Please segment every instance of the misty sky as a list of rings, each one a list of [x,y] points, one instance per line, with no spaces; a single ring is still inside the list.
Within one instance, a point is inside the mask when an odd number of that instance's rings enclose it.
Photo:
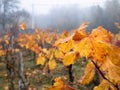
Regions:
[[[88,7],[94,5],[103,5],[103,2],[106,0],[20,0],[21,5],[20,6],[25,9],[29,11],[31,13],[32,13],[32,9],[36,15],[37,14],[45,14],[50,13],[48,12],[52,9],[50,8],[55,8],[63,6],[77,5],[81,7]],[[32,4],[34,9],[34,10],[32,8]]]

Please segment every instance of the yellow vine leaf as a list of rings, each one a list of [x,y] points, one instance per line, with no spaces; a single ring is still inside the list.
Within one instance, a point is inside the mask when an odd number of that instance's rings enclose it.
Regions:
[[[107,44],[112,43],[113,34],[108,31],[101,26],[100,26],[97,28],[92,30],[91,35],[89,36],[91,36],[95,39],[100,42],[109,43]]]
[[[91,62],[89,62],[86,67],[85,69],[85,73],[82,79],[78,81],[81,82],[79,83],[86,85],[84,84],[88,84],[93,80],[95,73],[95,68],[93,63]]]
[[[117,88],[116,88],[111,84],[107,81],[103,79],[100,84],[99,86],[94,87],[94,90],[117,90]]]
[[[100,63],[104,63],[107,59],[108,54],[111,50],[111,47],[109,45],[99,42],[92,41],[93,46],[92,50],[90,54],[90,57]]]
[[[73,64],[76,58],[76,54],[74,52],[70,52],[66,54],[65,55],[63,59],[63,63],[65,66],[69,66],[69,65]]]
[[[24,22],[22,23],[21,23],[19,27],[20,27],[21,30],[25,30],[26,28],[26,23]]]
[[[62,52],[59,50],[55,50],[54,52],[54,56],[57,58],[62,58],[64,56]]]
[[[105,71],[105,75],[113,84],[117,85],[120,85],[120,48],[116,47],[117,46],[112,46],[111,50],[110,51],[106,61],[103,63],[102,64],[100,67],[100,68],[104,73]]]
[[[55,60],[53,59],[51,59],[51,61],[50,59],[48,63],[49,67],[50,70],[54,70],[55,69],[57,65]]]
[[[75,52],[79,52],[81,57],[85,57],[83,56],[88,57],[90,53],[91,51],[92,53],[91,47],[92,49],[92,45],[90,39],[87,37],[83,39],[78,43],[74,44],[74,48],[73,48]]]
[[[107,75],[110,80],[114,83],[120,85],[120,67],[115,65],[111,62],[112,61],[108,59],[107,61],[107,65],[106,63],[108,69],[107,72],[108,72]],[[120,59],[119,58],[119,60],[120,60]]]
[[[113,64],[120,67],[120,48],[118,47],[113,46],[111,52],[110,50],[109,57],[110,59]]]
[[[44,65],[45,61],[45,59],[40,53],[38,57],[36,60],[36,64],[39,65]]]
[[[66,53],[70,51],[73,47],[73,40],[70,40],[64,43],[59,44],[59,46],[58,46],[61,52],[62,51],[64,53]]]
[[[80,42],[75,44],[73,49],[74,49],[75,52],[79,52],[81,57],[84,57],[84,55],[87,59],[89,57],[97,61],[101,62],[105,61],[108,54],[111,48],[110,47],[110,46],[104,43],[99,42],[95,40],[96,39],[89,37],[85,37],[87,38],[82,39]]]

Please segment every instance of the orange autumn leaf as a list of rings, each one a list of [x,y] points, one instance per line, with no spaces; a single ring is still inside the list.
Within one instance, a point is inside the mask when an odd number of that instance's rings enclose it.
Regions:
[[[112,63],[110,59],[108,58],[107,62],[106,63],[107,70],[108,74],[107,72],[107,77],[114,83],[118,85],[120,85],[120,67]],[[120,59],[119,58],[119,60],[120,60]]]
[[[20,27],[21,30],[25,30],[26,28],[26,23],[24,22],[22,23],[21,23],[19,27]]]
[[[108,55],[111,50],[111,47],[109,45],[99,42],[91,41],[93,42],[91,42],[93,46],[91,50],[92,50],[90,54],[90,57],[96,61],[100,63],[104,63],[107,59]]]
[[[86,30],[88,23],[85,23],[81,24],[79,28],[75,30],[75,32],[73,36],[72,35],[72,39],[75,41],[78,41],[86,37],[87,35]]]
[[[86,37],[87,36],[86,29],[88,25],[88,23],[82,23],[79,28],[75,30],[75,32],[72,37],[72,38],[74,41],[78,41]]]
[[[72,38],[74,41],[78,41],[86,37],[88,35],[83,31],[76,31],[73,36]]]
[[[64,83],[61,79],[60,77],[56,78],[55,78],[54,82],[55,80],[55,82],[53,86],[54,87],[52,87],[47,90],[61,90],[64,84]]]
[[[53,86],[47,90],[77,90],[75,89],[74,88],[70,86],[65,84],[61,79],[61,77],[57,77],[59,78],[55,78],[55,80],[53,81],[55,81]]]
[[[111,49],[109,45],[96,41],[95,39],[90,37],[85,37],[87,38],[82,39],[80,42],[75,44],[73,49],[75,52],[79,52],[80,56],[83,57],[89,58],[89,57],[99,62],[104,62],[105,61],[108,54],[110,50]]]

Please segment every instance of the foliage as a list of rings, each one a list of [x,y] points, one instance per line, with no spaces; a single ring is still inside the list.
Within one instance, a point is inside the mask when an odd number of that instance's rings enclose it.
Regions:
[[[96,72],[100,79],[100,83],[98,86],[94,86],[94,90],[110,90],[108,89],[115,90],[119,90],[120,82],[120,64],[119,66],[120,60],[120,47],[115,43],[120,40],[119,39],[119,34],[115,35],[115,40],[114,38],[114,34],[111,33],[101,26],[97,27],[97,28],[92,30],[90,33],[86,32],[87,24],[88,23],[83,23],[78,29],[74,30],[74,34],[69,34],[68,32],[64,32],[60,35],[55,32],[53,32],[41,30],[36,29],[33,34],[20,34],[18,38],[14,39],[11,40],[12,37],[9,33],[4,36],[4,39],[0,39],[0,42],[4,44],[3,46],[7,48],[0,47],[1,48],[0,52],[0,56],[6,56],[8,57],[8,51],[11,53],[20,51],[23,49],[30,50],[35,53],[34,61],[35,60],[36,61],[36,65],[42,67],[42,73],[46,75],[49,78],[53,77],[52,78],[51,82],[52,81],[54,77],[55,78],[53,73],[51,72],[55,72],[55,71],[59,65],[59,64],[63,63],[65,69],[67,69],[69,74],[69,83],[65,81],[67,79],[64,75],[64,80],[61,79],[62,76],[55,79],[54,79],[54,83],[52,87],[48,87],[48,90],[75,90],[74,88],[69,85],[73,84],[86,85],[92,82],[95,76]],[[73,75],[72,66],[73,65],[74,67],[74,63],[79,62],[77,61],[82,62],[82,61],[78,59],[85,57],[86,59],[86,64],[83,77],[76,81],[74,81],[75,76]],[[25,30],[26,26],[26,25],[27,24],[23,23],[20,28]],[[8,63],[12,64],[14,66],[9,60],[9,59],[10,58],[6,58]],[[11,47],[15,44],[17,44],[16,46],[19,48],[13,47]],[[39,71],[34,71],[33,74],[35,74]],[[13,53],[9,55],[13,56]],[[11,68],[13,67],[8,66]],[[80,64],[77,65],[80,66]]]

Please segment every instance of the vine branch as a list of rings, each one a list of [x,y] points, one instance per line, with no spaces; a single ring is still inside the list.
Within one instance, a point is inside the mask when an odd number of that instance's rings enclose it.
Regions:
[[[94,65],[96,69],[98,74],[104,79],[110,83],[118,90],[119,90],[119,89],[118,85],[116,85],[104,76],[103,72],[102,72],[96,63],[92,60],[91,60]]]

